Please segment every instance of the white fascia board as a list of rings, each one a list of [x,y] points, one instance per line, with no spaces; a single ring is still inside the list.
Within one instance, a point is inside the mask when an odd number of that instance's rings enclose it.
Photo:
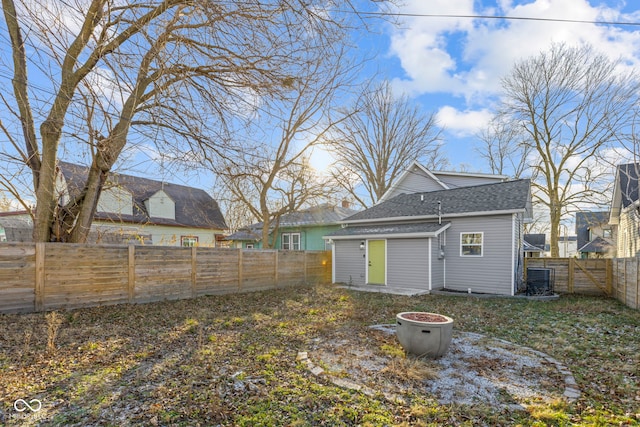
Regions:
[[[435,171],[434,173],[437,175],[453,176],[466,177],[490,178],[494,178],[497,180],[505,180],[510,178],[506,175],[500,175],[484,173],[469,173],[465,172],[445,171]]]
[[[373,233],[356,235],[334,236],[323,236],[323,240],[345,240],[358,239],[385,238],[431,238],[436,237],[451,226],[451,224],[446,224],[441,226],[439,230],[433,232],[395,233]]]
[[[438,219],[439,215],[426,215],[424,216],[415,216],[393,217],[388,217],[371,219],[353,220],[341,222],[344,225],[373,223],[377,223],[384,222],[382,223],[405,221],[411,221],[413,222],[421,220],[429,220]],[[499,215],[519,213],[524,213],[526,209],[488,211],[450,214],[445,214],[441,216],[442,221],[448,220],[452,218],[470,217]]]
[[[337,236],[326,237],[326,239],[335,240],[346,240],[369,239],[378,239],[401,238],[429,238],[436,237],[440,233],[432,232],[425,232],[421,233],[403,233],[381,234],[372,233],[370,234],[355,235]]]

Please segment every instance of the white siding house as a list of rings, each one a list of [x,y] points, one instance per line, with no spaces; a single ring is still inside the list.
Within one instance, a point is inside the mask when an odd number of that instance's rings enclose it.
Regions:
[[[226,223],[216,201],[204,191],[200,189],[123,174],[111,173],[108,178],[99,199],[92,227],[93,241],[115,243],[114,236],[119,236],[118,243],[140,243],[169,246],[217,246],[217,236],[221,236],[226,230]],[[66,203],[73,195],[82,190],[88,171],[87,167],[59,161],[56,186],[62,204]]]
[[[614,189],[609,220],[609,224],[613,226],[616,244],[615,245],[615,256],[620,258],[640,256],[640,164],[624,164],[617,167],[614,185]]]

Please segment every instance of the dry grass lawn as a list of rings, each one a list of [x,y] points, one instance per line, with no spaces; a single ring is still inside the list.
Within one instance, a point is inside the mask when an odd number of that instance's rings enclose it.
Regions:
[[[609,299],[567,296],[551,303],[501,298],[486,299],[438,296],[406,297],[355,292],[326,285],[247,294],[205,297],[194,300],[92,308],[52,313],[0,315],[0,424],[11,426],[35,425],[88,426],[230,426],[473,425],[638,425],[640,421],[640,313]],[[503,339],[547,353],[571,369],[583,395],[575,402],[556,401],[550,404],[528,406],[527,410],[503,409],[482,405],[441,405],[426,393],[408,392],[401,402],[336,386],[325,378],[314,376],[295,356],[313,346],[314,340],[367,339],[370,324],[393,323],[396,313],[402,311],[425,311],[442,313],[454,318],[456,329]],[[395,340],[388,340],[376,350],[397,360],[395,372],[415,373]],[[17,399],[42,404],[36,413],[27,408]]]

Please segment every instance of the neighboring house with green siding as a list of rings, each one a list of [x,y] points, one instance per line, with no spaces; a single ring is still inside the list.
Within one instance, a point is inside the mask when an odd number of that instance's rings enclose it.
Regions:
[[[322,237],[327,234],[341,228],[339,221],[358,212],[350,208],[344,202],[342,206],[337,206],[330,204],[324,204],[296,212],[284,215],[280,218],[274,245],[274,249],[289,250],[330,250],[331,246]],[[241,229],[227,237],[226,240],[231,242],[231,248],[259,249],[263,248],[261,231],[263,223],[260,222]],[[271,226],[271,234],[276,228]],[[274,238],[272,233],[270,239]]]

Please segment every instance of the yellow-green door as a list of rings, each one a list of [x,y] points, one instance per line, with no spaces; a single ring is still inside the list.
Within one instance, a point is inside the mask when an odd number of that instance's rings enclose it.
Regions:
[[[376,284],[385,285],[385,246],[386,242],[383,240],[370,240],[368,243],[368,284]]]

